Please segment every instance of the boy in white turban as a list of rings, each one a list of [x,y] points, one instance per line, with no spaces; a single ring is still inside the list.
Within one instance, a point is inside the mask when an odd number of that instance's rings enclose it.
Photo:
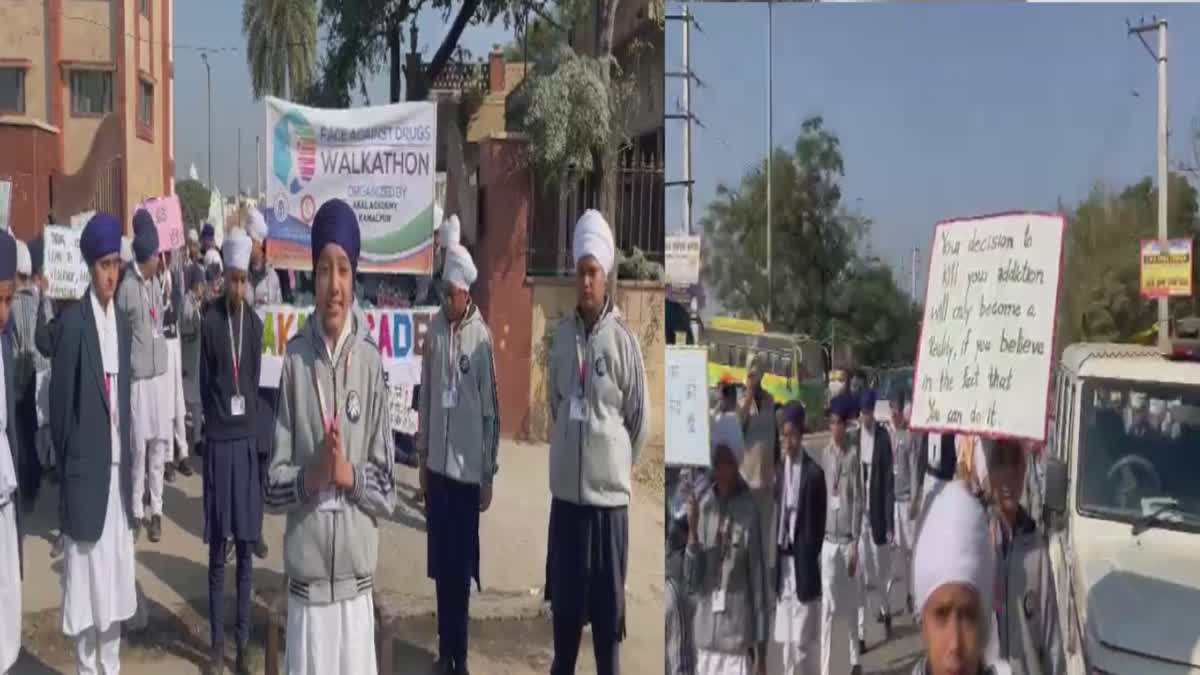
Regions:
[[[638,339],[625,325],[606,290],[614,259],[614,240],[608,224],[597,211],[588,210],[575,226],[573,245],[577,285],[577,308],[560,322],[555,331],[550,352],[548,401],[552,430],[550,449],[550,488],[552,495],[547,553],[547,598],[552,604],[555,652],[551,675],[573,674],[583,627],[590,621],[598,675],[618,673],[619,647],[625,629],[624,594],[628,545],[628,506],[631,493],[630,471],[642,448],[648,428],[649,404],[643,359]]]
[[[251,245],[248,272],[248,285],[247,300],[256,308],[283,303],[279,277],[274,268],[267,262],[266,251],[268,228],[263,212],[256,208],[250,208],[247,231]],[[277,389],[273,387],[260,387],[256,386],[260,413],[258,417],[258,457],[261,463],[260,474],[264,479],[274,440],[274,413],[277,401]],[[267,544],[260,538],[255,544],[254,554],[261,559],[265,559],[269,552]]]
[[[436,584],[440,673],[467,674],[468,606],[471,580],[480,585],[479,514],[490,507],[493,479],[498,470],[499,416],[491,335],[479,310],[470,300],[469,290],[478,275],[469,253],[459,244],[447,248],[444,272],[447,293],[444,306],[431,323],[426,334],[418,408],[420,422],[416,443],[421,488],[426,493],[427,551],[427,574]]]
[[[696,599],[692,630],[697,650],[696,675],[767,674],[765,652],[770,612],[769,577],[761,543],[763,533],[754,498],[738,470],[744,446],[740,425],[734,415],[721,415],[714,422],[711,436],[712,488],[703,495],[702,501],[691,495],[688,504],[688,540],[684,561],[684,583],[688,593]]]

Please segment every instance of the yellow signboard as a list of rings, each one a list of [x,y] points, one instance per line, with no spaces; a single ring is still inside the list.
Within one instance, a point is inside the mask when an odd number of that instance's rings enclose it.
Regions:
[[[1192,295],[1193,273],[1193,240],[1189,238],[1165,240],[1143,240],[1141,244],[1140,259],[1140,282],[1141,296],[1149,298],[1174,297],[1188,297]]]

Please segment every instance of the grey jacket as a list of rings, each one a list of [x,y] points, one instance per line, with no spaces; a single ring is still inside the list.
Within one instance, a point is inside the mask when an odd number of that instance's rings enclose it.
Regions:
[[[640,342],[623,322],[617,309],[607,300],[606,307],[589,333],[577,311],[559,322],[552,341],[548,376],[550,416],[552,423],[550,446],[550,489],[553,497],[577,504],[607,507],[628,505],[631,493],[631,469],[643,446],[649,425],[650,407]],[[581,391],[586,420],[572,419],[572,401]]]
[[[912,431],[908,429],[897,429],[888,424],[889,433],[894,447],[894,460],[893,464],[894,478],[894,496],[896,501],[909,501],[919,493],[919,482],[918,461],[921,450],[921,433]]]
[[[498,402],[491,335],[476,305],[472,303],[457,329],[452,329],[444,311],[438,313],[429,326],[425,337],[418,405],[419,421],[415,450],[430,470],[457,481],[490,486],[498,469],[497,461],[499,434]],[[443,393],[449,390],[449,369],[454,369],[457,382],[457,401],[455,407],[444,408]]]
[[[826,538],[845,543],[857,540],[861,532],[865,502],[865,493],[858,454],[854,449],[858,444],[848,435],[846,440],[847,448],[839,452],[830,442],[823,451],[821,464],[825,475],[827,497]]]
[[[160,289],[154,280],[143,280],[135,264],[131,264],[117,290],[116,297],[117,307],[130,326],[132,338],[132,379],[138,380],[156,377],[166,372],[167,364],[167,349],[166,340],[162,333],[163,307]]]
[[[312,603],[327,603],[352,598],[372,591],[378,544],[377,518],[389,517],[394,509],[393,452],[389,405],[379,348],[370,335],[366,317],[355,304],[349,336],[332,364],[320,332],[321,318],[315,312],[287,345],[280,381],[274,445],[265,492],[265,506],[277,512],[285,512],[284,567],[291,595]],[[303,469],[320,461],[320,445],[325,435],[317,387],[318,380],[330,407],[335,407],[345,456],[354,468],[354,488],[343,497],[340,511],[319,511],[320,496],[306,492]]]
[[[201,309],[190,290],[183,294],[182,309],[180,317],[181,374],[185,401],[199,404],[201,400],[200,386],[199,381]]]
[[[1012,535],[1003,537],[998,514],[993,510],[992,530],[998,561],[996,578],[1005,601],[1003,606],[997,608],[999,651],[1000,658],[1005,659],[1019,675],[1057,675],[1065,672],[1064,653],[1058,627],[1054,582],[1044,535],[1037,531],[1035,522],[1023,508],[1019,508],[1014,523]]]
[[[698,649],[731,654],[746,654],[750,649],[764,646],[768,637],[768,620],[771,613],[767,565],[761,544],[762,530],[755,503],[748,486],[739,479],[739,484],[732,494],[722,500],[711,489],[700,502],[696,544],[689,544],[685,554],[684,571],[685,589],[695,600],[692,636]],[[724,611],[714,611],[714,597],[723,594]],[[724,521],[726,532],[722,539],[718,534]]]
[[[274,268],[269,265],[265,265],[260,272],[250,272],[249,279],[251,290],[250,299],[254,307],[282,303],[282,297],[280,284],[278,276]]]

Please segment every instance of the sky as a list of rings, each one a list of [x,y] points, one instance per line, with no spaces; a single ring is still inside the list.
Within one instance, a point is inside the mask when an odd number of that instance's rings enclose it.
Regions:
[[[239,127],[242,135],[240,159],[243,185],[253,189],[256,163],[255,136],[263,136],[266,121],[263,103],[253,99],[241,28],[242,0],[176,0],[175,5],[175,132],[176,178],[187,178],[190,165],[194,164],[202,181],[207,181],[208,136],[207,132],[208,84],[201,53],[208,50],[212,74],[212,137],[213,180],[224,195],[232,194],[237,183]],[[486,58],[493,44],[508,44],[513,32],[497,22],[489,26],[470,25],[465,29],[459,42],[477,60]],[[418,16],[418,41],[425,58],[432,58],[453,19],[453,14],[444,20],[440,11],[426,10]],[[388,75],[386,68],[368,83],[368,93],[373,104],[386,103],[388,99]],[[317,54],[324,54],[325,42],[319,42]],[[356,93],[355,104],[364,103]]]
[[[1136,23],[1155,14],[1168,19],[1169,149],[1170,164],[1193,163],[1191,129],[1200,118],[1200,79],[1194,70],[1200,62],[1200,6],[1183,4],[1026,5],[1022,4],[823,4],[777,5],[773,6],[773,133],[775,146],[792,150],[803,120],[817,114],[840,139],[845,165],[843,193],[849,204],[873,220],[871,251],[891,264],[903,288],[909,288],[913,247],[920,247],[917,288],[922,293],[933,227],[940,220],[1012,210],[1053,210],[1060,198],[1069,206],[1081,200],[1096,181],[1115,189],[1156,173],[1156,64],[1138,38],[1127,35],[1126,19]],[[692,112],[706,128],[693,128],[692,149],[694,221],[697,227],[720,182],[736,188],[745,174],[764,159],[768,142],[768,10],[766,4],[693,4],[689,6],[701,31],[690,34],[691,68],[704,85],[692,87]],[[682,122],[666,121],[666,180],[683,179]],[[682,71],[681,21],[667,21],[666,72]],[[685,189],[671,187],[666,197],[667,229],[681,228]],[[682,78],[667,78],[666,107],[669,113],[681,110]],[[682,5],[671,2],[667,15],[678,15]]]

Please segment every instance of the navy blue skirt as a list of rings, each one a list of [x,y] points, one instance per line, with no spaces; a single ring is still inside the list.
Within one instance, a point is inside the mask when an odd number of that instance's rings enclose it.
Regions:
[[[226,441],[208,440],[205,445],[203,485],[203,497],[205,518],[204,541],[234,539],[245,541],[257,541],[261,535],[262,491],[259,462],[254,438]]]
[[[628,507],[604,507],[581,505],[554,498],[551,505],[547,553],[545,594],[554,615],[573,618],[584,624],[591,623],[594,630],[609,629],[618,641],[625,635],[625,584],[628,556]]]
[[[459,482],[429,470],[426,500],[427,560],[427,574],[429,579],[449,581],[457,579],[472,580],[480,587],[479,575],[479,530],[481,489],[479,485]]]

